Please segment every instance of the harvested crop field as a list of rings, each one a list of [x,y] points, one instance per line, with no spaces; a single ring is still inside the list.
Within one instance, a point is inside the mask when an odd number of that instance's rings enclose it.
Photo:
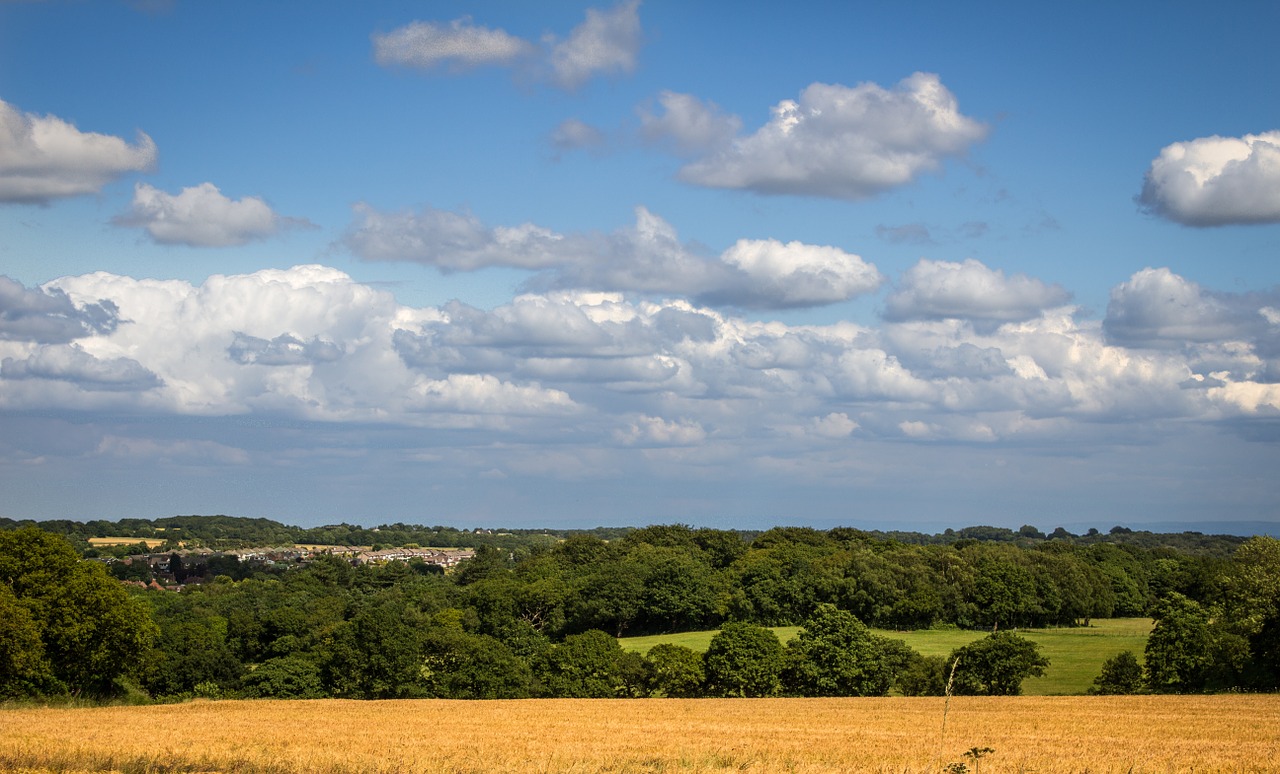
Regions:
[[[661,700],[391,701],[209,701],[160,706],[91,708],[12,708],[0,710],[0,769],[11,771],[523,772],[790,771],[938,772],[961,763],[971,772],[1274,772],[1276,750],[1280,750],[1280,696],[1201,696],[952,698],[940,746],[943,698]],[[976,762],[964,752],[990,747]]]

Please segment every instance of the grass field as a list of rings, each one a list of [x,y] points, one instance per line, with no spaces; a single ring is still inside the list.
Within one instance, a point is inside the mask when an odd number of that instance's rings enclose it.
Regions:
[[[1018,632],[1041,646],[1041,651],[1051,662],[1043,677],[1029,679],[1023,683],[1024,694],[1033,695],[1065,695],[1085,693],[1101,670],[1104,661],[1122,650],[1131,650],[1140,660],[1152,625],[1151,619],[1097,619],[1088,627],[1024,630]],[[906,632],[874,630],[876,634],[901,640],[924,655],[946,655],[956,648],[986,636],[986,632],[952,629],[937,629]],[[623,648],[643,653],[657,643],[670,642],[704,652],[716,631],[705,631],[621,639]],[[773,629],[784,642],[794,636],[800,627],[781,627]]]
[[[974,764],[963,752],[987,746],[995,751],[980,759],[976,772],[1095,772],[1274,772],[1274,752],[1280,748],[1280,696],[1232,695],[1224,696],[1024,697],[957,697],[950,700],[945,738],[940,737],[943,698],[443,701],[208,701],[140,707],[0,709],[0,771],[243,772],[345,774],[349,772],[769,772],[939,772],[952,763]]]

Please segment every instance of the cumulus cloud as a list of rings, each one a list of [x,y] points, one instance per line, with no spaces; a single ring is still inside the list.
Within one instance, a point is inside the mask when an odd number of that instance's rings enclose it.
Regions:
[[[382,66],[401,66],[428,69],[445,66],[458,70],[487,65],[508,65],[520,58],[531,55],[536,49],[532,44],[503,30],[473,25],[470,18],[463,17],[446,24],[431,22],[414,22],[385,34],[372,35],[375,61]]]
[[[1072,306],[1051,307],[1023,319],[1030,307],[1003,301],[976,309],[989,315],[1020,308],[1019,319],[984,328],[954,314],[975,312],[969,295],[926,294],[929,283],[914,284],[928,312],[878,328],[847,322],[813,326],[749,320],[684,298],[642,298],[583,289],[526,293],[489,311],[457,303],[415,309],[330,267],[298,266],[290,269],[211,277],[199,285],[173,280],[142,280],[102,273],[58,279],[48,290],[65,312],[92,302],[112,305],[129,324],[103,327],[69,341],[0,340],[0,406],[7,415],[52,407],[67,411],[107,408],[137,416],[285,416],[362,428],[433,428],[443,433],[466,433],[477,471],[493,470],[497,460],[482,448],[544,448],[549,441],[588,468],[603,448],[644,450],[645,459],[738,460],[755,454],[830,453],[876,441],[982,443],[1019,438],[1073,443],[1107,420],[1203,422],[1280,415],[1280,391],[1266,375],[1280,345],[1280,296],[1216,294],[1156,269],[1118,287],[1107,321],[1087,320]],[[1193,301],[1184,316],[1142,304],[1172,294]],[[1037,298],[1034,294],[1006,278],[992,293]],[[498,469],[512,471],[532,461],[504,457]],[[1130,325],[1128,340],[1113,334],[1120,320]],[[1181,346],[1147,346],[1182,336]],[[788,244],[764,246],[787,257]]]
[[[585,20],[561,40],[553,35],[544,36],[541,47],[503,30],[476,25],[467,16],[448,23],[416,21],[387,33],[372,35],[375,62],[383,66],[399,66],[427,70],[441,68],[456,72],[487,65],[512,66],[533,77],[547,80],[561,88],[575,89],[597,74],[633,73],[642,43],[642,35],[638,12],[639,0],[628,0],[611,9],[587,9]]]
[[[135,360],[123,357],[100,359],[91,355],[75,344],[58,344],[39,347],[30,357],[23,359],[6,358],[0,362],[0,378],[13,380],[41,379],[71,382],[86,390],[112,390],[131,391],[151,389],[161,385],[160,379]]]
[[[615,431],[615,438],[621,443],[631,446],[686,446],[701,443],[706,437],[706,431],[698,422],[685,419],[669,421],[659,417],[641,416],[622,429]]]
[[[74,303],[66,293],[56,288],[27,288],[8,277],[0,274],[0,340],[28,341],[42,343],[65,343],[75,339],[97,334],[110,333],[119,323],[118,309],[112,300],[104,299]]]
[[[310,225],[306,220],[279,217],[260,197],[250,197],[234,200],[224,196],[213,183],[206,182],[197,186],[184,188],[175,196],[143,183],[137,183],[129,212],[112,219],[116,225],[145,228],[153,241],[162,244],[180,244],[198,247],[214,247],[235,246],[271,236],[287,225]]]
[[[987,126],[959,112],[957,100],[935,74],[915,73],[888,90],[870,82],[853,87],[816,83],[805,88],[797,101],[786,100],[773,107],[771,120],[751,135],[734,140],[730,145],[684,166],[679,175],[686,182],[709,187],[751,190],[763,194],[795,194],[859,200],[908,183],[924,173],[939,169],[945,157],[960,155],[987,135]]]
[[[1268,317],[1266,302],[1274,299],[1223,293],[1213,293],[1165,268],[1147,268],[1136,273],[1128,280],[1112,290],[1103,326],[1109,340],[1129,347],[1171,348],[1194,344],[1253,339],[1276,326]]]
[[[788,308],[831,304],[876,290],[884,280],[874,265],[836,247],[772,240],[740,240],[718,256],[681,241],[673,225],[643,207],[637,207],[635,224],[608,234],[582,233],[565,235],[528,223],[513,227],[488,227],[472,215],[426,208],[420,212],[381,213],[363,204],[356,207],[360,220],[350,228],[342,243],[364,260],[402,260],[422,263],[446,271],[472,271],[493,265],[543,271],[526,282],[526,290],[575,289],[675,294],[709,303],[754,308]]]
[[[726,294],[740,306],[769,308],[814,306],[842,301],[874,291],[880,287],[884,279],[875,266],[864,261],[861,257],[831,246],[810,245],[794,241],[785,244],[776,240],[740,240],[720,256],[723,262],[740,270],[748,280]],[[725,292],[709,294],[723,297]]]
[[[858,423],[851,419],[845,412],[834,412],[822,417],[813,419],[810,424],[810,431],[821,437],[833,439],[845,438],[852,434],[858,427]]]
[[[116,136],[81,131],[72,124],[52,115],[40,116],[22,112],[10,104],[0,100],[0,202],[35,204],[46,204],[54,199],[96,193],[109,183],[129,173],[149,170],[155,165],[157,154],[155,143],[145,134],[139,132],[133,145]]]
[[[705,102],[692,95],[663,91],[656,98],[663,111],[656,115],[648,105],[639,109],[642,136],[651,143],[669,143],[679,154],[696,155],[720,148],[728,144],[741,131],[741,120],[736,116],[725,114],[715,103]]]
[[[885,318],[892,321],[942,319],[952,318],[992,322],[1002,322],[1024,320],[1037,316],[1045,309],[1069,302],[1070,294],[1060,286],[1047,284],[1037,279],[1020,274],[1007,277],[1002,270],[993,270],[971,258],[961,263],[921,260],[907,272],[895,291],[886,301]]]
[[[1176,143],[1163,148],[1148,170],[1138,202],[1147,211],[1184,225],[1202,227],[1242,224],[1280,222],[1280,130],[1257,134],[1251,134],[1238,138],[1214,136]]]

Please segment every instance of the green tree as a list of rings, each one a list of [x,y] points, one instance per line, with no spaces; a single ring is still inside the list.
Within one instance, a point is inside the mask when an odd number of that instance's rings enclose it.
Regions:
[[[550,648],[537,662],[536,675],[542,683],[543,692],[548,696],[566,698],[607,698],[616,697],[623,693],[624,685],[619,663],[622,651],[616,639],[601,630],[589,630],[580,634],[567,636],[564,642]]]
[[[242,696],[249,698],[309,699],[326,697],[320,666],[310,655],[303,653],[293,653],[288,655],[268,659],[246,675],[243,681]]]
[[[139,669],[141,655],[147,652],[157,632],[146,607],[129,597],[119,583],[109,576],[101,563],[82,561],[66,539],[32,527],[0,532],[0,585],[7,585],[18,605],[27,610],[28,618],[18,625],[30,634],[29,622],[38,630],[43,652],[53,678],[74,695],[107,696],[118,692],[117,679]]]
[[[796,636],[786,645],[782,678],[784,687],[788,692],[804,696],[881,696],[886,694],[892,681],[892,672],[886,661],[880,644],[865,625],[850,613],[829,604],[820,604]]]
[[[1039,647],[1034,642],[1008,631],[999,631],[953,651],[949,660],[950,665],[959,662],[955,669],[954,693],[965,695],[1021,695],[1021,683],[1026,677],[1042,676],[1050,661],[1039,653]]]
[[[59,687],[53,677],[51,666],[45,658],[40,635],[40,627],[31,614],[19,601],[6,584],[0,583],[0,699],[17,698],[60,692]]]
[[[231,691],[239,687],[239,679],[245,670],[226,642],[226,621],[219,616],[199,610],[187,610],[179,613],[161,616],[160,633],[145,672],[143,686],[154,696],[175,696],[192,693],[201,684],[216,684],[221,692]]]
[[[916,653],[898,674],[896,684],[899,690],[906,696],[944,696],[952,662],[945,656],[924,656]]]
[[[1105,661],[1100,674],[1094,681],[1094,686],[1090,689],[1090,693],[1102,695],[1117,695],[1139,693],[1144,686],[1142,665],[1131,651],[1125,650]]]
[[[762,697],[776,695],[781,687],[780,677],[783,665],[783,648],[776,635],[771,630],[749,622],[731,622],[725,624],[719,633],[714,636],[704,656],[704,662],[708,691],[711,695],[729,697]]]
[[[506,645],[491,636],[470,634],[460,628],[448,627],[431,628],[424,638],[421,672],[427,695],[438,698],[461,699],[513,699],[530,697],[532,674],[528,664],[516,657]]]
[[[1212,659],[1213,640],[1207,614],[1200,604],[1178,593],[1172,593],[1152,611],[1156,622],[1145,648],[1144,655],[1147,686],[1153,691],[1160,693],[1175,693],[1198,692],[1204,690]]]
[[[420,677],[421,653],[417,622],[406,621],[406,612],[391,602],[381,604],[368,604],[349,620],[337,626],[323,644],[326,655],[322,666],[326,684],[333,694],[340,697],[377,699],[408,698],[421,694]]]
[[[646,655],[648,666],[648,687],[651,694],[673,698],[694,698],[704,695],[705,674],[702,654],[687,647],[671,643],[661,643],[651,648]]]

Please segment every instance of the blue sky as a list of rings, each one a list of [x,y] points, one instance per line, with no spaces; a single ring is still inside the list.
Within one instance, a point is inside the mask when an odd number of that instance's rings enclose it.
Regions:
[[[412,522],[469,526],[581,526],[675,522],[746,528],[788,523],[934,530],[971,524],[1225,528],[1280,520],[1280,107],[1273,39],[1280,12],[1272,3],[985,4],[713,3],[202,3],[0,2],[0,515],[76,519],[220,512],[303,524]]]

